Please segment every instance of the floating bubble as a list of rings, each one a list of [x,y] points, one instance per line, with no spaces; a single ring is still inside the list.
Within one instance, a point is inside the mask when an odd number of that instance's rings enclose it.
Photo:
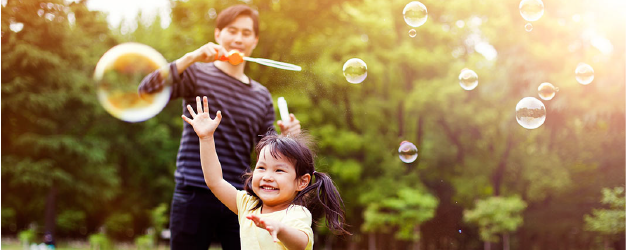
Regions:
[[[398,150],[399,156],[400,159],[405,163],[411,163],[415,161],[418,156],[418,150],[416,146],[412,143],[407,141],[402,141]]]
[[[131,122],[137,122],[144,121],[158,114],[165,106],[169,100],[171,92],[171,86],[167,85],[154,93],[139,95],[137,91],[139,85],[144,77],[156,70],[160,69],[160,79],[168,79],[169,73],[169,68],[166,59],[157,51],[147,45],[136,43],[123,43],[112,48],[103,55],[98,62],[95,69],[94,76],[99,101],[105,110],[113,116],[124,121]]]
[[[550,83],[546,82],[539,84],[538,91],[539,97],[544,100],[551,100],[559,90],[559,88],[555,87]]]
[[[468,69],[463,69],[460,74],[459,77],[459,82],[461,87],[466,90],[472,90],[477,87],[478,83],[478,77],[476,73],[472,70]]]
[[[412,1],[405,6],[403,10],[403,14],[405,22],[410,26],[414,27],[418,27],[422,25],[427,21],[428,15],[426,6],[420,2],[416,1]]]
[[[528,21],[535,21],[541,18],[544,12],[544,6],[542,1],[540,0],[522,0],[520,3],[519,7],[520,13],[523,18]]]
[[[367,66],[364,61],[358,58],[353,58],[346,61],[346,62],[343,66],[343,73],[347,81],[351,83],[356,84],[360,83],[367,78]]]
[[[586,85],[592,82],[594,78],[594,72],[593,68],[589,65],[584,63],[579,63],[575,71],[576,80],[581,84]]]
[[[520,100],[516,106],[516,119],[519,124],[523,127],[527,129],[533,129],[537,128],[543,124],[546,118],[546,109],[543,103],[539,100],[533,97],[526,97]]]
[[[533,27],[534,26],[530,23],[527,23],[525,26],[525,30],[528,32],[532,31]]]
[[[414,37],[416,36],[416,30],[414,29],[410,29],[408,35],[409,33],[409,36],[413,38]]]

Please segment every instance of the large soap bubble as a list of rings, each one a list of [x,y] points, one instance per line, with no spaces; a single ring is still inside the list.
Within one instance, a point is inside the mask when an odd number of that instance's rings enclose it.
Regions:
[[[356,84],[360,83],[366,79],[367,75],[367,66],[364,61],[358,58],[352,58],[344,63],[343,68],[343,73],[347,81],[351,83]]]
[[[158,114],[165,106],[169,100],[171,92],[171,86],[167,85],[153,93],[139,96],[137,89],[143,78],[155,70],[160,69],[160,75],[159,79],[163,80],[168,79],[169,73],[168,63],[164,57],[157,51],[147,45],[136,43],[125,43],[116,46],[107,51],[100,59],[96,66],[94,77],[99,101],[105,110],[113,116],[124,121],[131,122],[137,122],[144,121]]]
[[[526,97],[520,100],[516,106],[516,119],[519,124],[523,127],[527,129],[534,129],[540,127],[544,122],[546,118],[546,109],[543,103],[539,100],[533,97]]]
[[[420,2],[416,1],[412,1],[405,6],[403,10],[403,14],[405,22],[410,26],[414,27],[418,27],[422,25],[427,21],[428,15],[426,6]]]

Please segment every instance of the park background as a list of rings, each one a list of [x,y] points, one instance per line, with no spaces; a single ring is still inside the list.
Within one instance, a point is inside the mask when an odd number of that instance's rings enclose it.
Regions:
[[[523,28],[527,22],[519,15],[519,0],[423,0],[429,18],[412,39],[401,12],[409,0],[262,0],[256,1],[204,0],[171,1],[170,26],[162,27],[160,18],[140,18],[132,25],[109,26],[105,13],[87,10],[85,2],[5,0],[2,7],[1,212],[2,247],[20,249],[16,241],[43,243],[43,231],[54,230],[59,249],[78,239],[101,249],[125,243],[131,247],[166,248],[167,241],[156,239],[167,226],[174,183],[175,160],[182,128],[180,99],[171,102],[160,114],[142,123],[127,123],[110,116],[98,103],[92,74],[99,58],[114,45],[130,41],[150,45],[170,62],[214,39],[215,14],[232,4],[245,3],[260,11],[260,41],[252,56],[293,63],[304,68],[300,73],[247,63],[247,74],[267,87],[275,100],[284,95],[290,109],[317,141],[317,169],[331,174],[344,199],[351,236],[333,236],[323,225],[315,226],[317,249],[624,249],[625,118],[624,112],[626,8],[619,0],[545,0],[545,12],[529,33]],[[537,97],[537,85],[548,81],[561,89],[552,100],[544,102],[548,114],[544,125],[531,131],[515,122],[515,104],[525,96]],[[349,58],[361,58],[367,65],[367,78],[360,84],[347,83],[341,67]],[[470,92],[459,87],[458,76],[462,68],[472,68],[479,76],[479,86]],[[419,156],[415,162],[407,164],[398,159],[398,147],[404,139],[417,145]],[[573,72],[580,61],[594,68],[596,77],[590,85],[578,84]]]

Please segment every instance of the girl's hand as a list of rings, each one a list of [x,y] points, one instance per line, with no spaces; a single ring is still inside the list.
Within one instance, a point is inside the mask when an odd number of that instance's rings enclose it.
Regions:
[[[212,137],[222,118],[221,111],[217,111],[215,119],[211,119],[209,115],[208,99],[205,95],[203,98],[204,110],[200,101],[200,97],[196,97],[198,114],[195,113],[192,108],[191,105],[187,105],[187,109],[188,109],[193,119],[190,119],[184,115],[182,115],[182,119],[188,123],[193,126],[195,132],[200,139]]]
[[[279,241],[277,236],[281,229],[281,223],[270,219],[265,218],[265,219],[255,215],[249,215],[245,218],[252,220],[255,224],[258,227],[267,230],[272,237],[275,243]]]

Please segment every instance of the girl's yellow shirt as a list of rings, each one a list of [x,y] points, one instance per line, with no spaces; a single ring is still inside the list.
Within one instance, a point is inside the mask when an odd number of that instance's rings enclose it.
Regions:
[[[237,195],[237,205],[240,228],[240,238],[242,250],[280,250],[287,249],[280,241],[275,243],[267,230],[257,227],[252,220],[247,219],[246,216],[253,214],[263,218],[269,218],[283,223],[288,226],[295,228],[305,233],[308,237],[308,241],[306,250],[312,250],[313,243],[312,216],[309,210],[305,207],[297,205],[292,205],[287,209],[266,214],[261,214],[261,209],[259,208],[251,211],[250,209],[254,207],[258,201],[256,197],[248,195],[246,191],[238,190]]]

